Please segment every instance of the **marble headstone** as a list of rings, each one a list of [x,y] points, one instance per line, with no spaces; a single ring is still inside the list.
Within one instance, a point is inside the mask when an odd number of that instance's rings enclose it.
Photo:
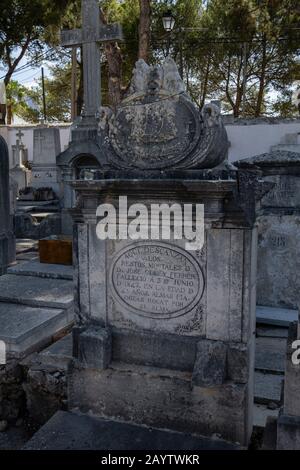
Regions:
[[[300,154],[286,151],[275,151],[236,162],[237,167],[261,172],[265,181],[274,184],[273,188],[262,198],[260,214],[258,218],[258,262],[257,301],[258,305],[274,307],[297,309],[300,302],[300,278],[298,274],[300,270],[300,239],[299,235],[300,219]]]
[[[199,112],[185,91],[175,63],[169,58],[162,67],[148,67],[142,60],[137,63],[129,93],[115,113],[102,109],[97,137],[85,149],[87,155],[93,148],[100,167],[95,181],[73,180],[70,185],[76,193],[76,205],[70,212],[74,221],[75,299],[77,324],[73,331],[73,364],[69,371],[69,408],[156,427],[208,435],[219,434],[225,439],[247,445],[252,432],[257,232],[254,224],[256,199],[263,193],[259,180],[243,175],[227,163],[228,140],[217,106],[209,105]],[[128,195],[128,206],[141,202],[150,210],[151,204],[202,203],[205,208],[205,241],[202,250],[186,251],[185,240],[163,240],[160,235],[157,240],[100,240],[95,232],[98,221],[96,214],[98,204],[110,202],[118,208],[119,195]],[[73,148],[61,156],[61,163],[72,165]],[[78,142],[78,150],[85,151],[83,146]]]
[[[0,276],[6,272],[7,268],[15,259],[15,239],[13,231],[13,219],[12,208],[10,204],[10,193],[9,170],[9,158],[8,149],[5,141],[0,135]]]
[[[56,164],[56,157],[60,154],[61,150],[60,136],[59,129],[52,127],[37,127],[33,132],[34,145],[33,148],[32,179],[31,186],[34,188],[42,188],[44,187],[51,188],[58,196],[60,188],[58,181],[58,170]]]

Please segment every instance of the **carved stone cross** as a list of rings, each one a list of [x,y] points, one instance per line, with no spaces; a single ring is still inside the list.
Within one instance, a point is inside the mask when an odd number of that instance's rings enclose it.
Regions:
[[[16,134],[16,136],[19,140],[21,144],[22,142],[22,138],[24,135],[21,130],[20,128]]]
[[[82,0],[82,29],[70,30],[62,30],[61,37],[62,46],[67,47],[74,47],[82,45],[83,55],[83,70],[84,92],[84,107],[86,116],[95,116],[101,105],[101,76],[100,53],[99,43],[102,42],[122,40],[122,27],[117,23],[108,25],[104,25],[100,19],[99,3],[98,0]]]

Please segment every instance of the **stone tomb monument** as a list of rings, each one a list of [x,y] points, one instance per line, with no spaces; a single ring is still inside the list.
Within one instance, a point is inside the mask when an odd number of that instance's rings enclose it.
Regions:
[[[74,361],[69,374],[69,409],[150,426],[208,435],[218,434],[224,439],[248,445],[252,430],[256,284],[256,256],[257,236],[254,224],[256,200],[263,190],[257,179],[230,166],[227,161],[228,141],[217,106],[209,105],[200,113],[187,95],[175,64],[170,58],[162,67],[148,67],[142,60],[137,63],[129,94],[113,115],[104,108],[94,146],[101,145],[101,154],[96,155],[100,168],[95,181],[74,180],[71,185],[76,193],[76,206],[71,212],[74,220],[75,296],[77,323],[73,336]],[[140,202],[150,208],[150,204],[201,203],[205,205],[205,243],[200,251],[186,251],[185,240],[135,240],[99,240],[96,234],[97,219],[96,211],[99,204],[111,202],[118,208],[119,196],[128,196],[128,206]]]
[[[300,154],[287,151],[274,151],[270,153],[239,161],[235,164],[238,168],[261,172],[266,182],[273,183],[274,187],[262,198],[260,215],[258,219],[259,234],[258,239],[258,262],[257,301],[258,305],[283,308],[297,309],[300,301],[300,279],[299,275],[300,267],[300,239],[299,235],[300,219]]]
[[[24,163],[28,162],[28,151],[22,141],[23,134],[20,129],[16,135],[18,138],[15,145],[12,146],[13,158],[13,165],[10,171],[10,174],[17,184],[19,191],[29,186],[31,179],[31,172],[24,165]]]
[[[5,141],[0,135],[0,275],[6,274],[7,267],[15,261],[15,238],[13,230],[13,219],[12,208],[10,204],[10,194],[11,188],[9,180],[9,158],[8,149]]]
[[[33,150],[32,177],[31,186],[34,188],[52,188],[58,197],[60,190],[60,186],[58,180],[58,170],[56,164],[56,157],[61,151],[60,136],[59,129],[52,127],[37,127],[33,132],[34,145]]]

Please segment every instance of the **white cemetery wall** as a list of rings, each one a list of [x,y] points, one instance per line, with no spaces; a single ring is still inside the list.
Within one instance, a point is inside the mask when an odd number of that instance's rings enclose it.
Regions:
[[[278,145],[283,138],[288,134],[300,132],[300,119],[287,119],[275,118],[271,120],[266,118],[252,119],[234,119],[230,116],[224,116],[224,121],[230,143],[229,154],[229,160],[231,162],[270,151],[272,146]],[[27,126],[0,126],[0,133],[5,139],[9,147],[10,159],[12,165],[12,145],[16,145],[16,133],[20,128],[24,134],[22,140],[28,150],[28,155],[29,161],[33,161],[33,130],[36,126],[29,125]],[[70,133],[70,124],[58,124],[60,132],[61,148],[63,150],[68,146]]]
[[[20,128],[24,135],[22,138],[22,142],[28,150],[28,160],[33,162],[33,130],[38,126],[32,125],[28,125],[26,126],[0,126],[0,134],[6,141],[9,149],[10,167],[14,166],[13,165],[13,157],[12,146],[16,144],[17,137],[16,134]],[[54,126],[59,128],[60,133],[61,147],[62,151],[67,145],[68,147],[70,132],[70,124],[59,124]]]
[[[230,144],[229,153],[229,161],[232,162],[264,153],[270,152],[272,146],[276,146],[284,139],[286,135],[300,132],[300,119],[287,119],[275,118],[271,120],[266,118],[250,119],[234,119],[228,115],[223,118]]]

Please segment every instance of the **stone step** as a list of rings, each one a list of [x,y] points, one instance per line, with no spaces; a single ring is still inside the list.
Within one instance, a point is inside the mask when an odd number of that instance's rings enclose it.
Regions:
[[[20,263],[8,269],[8,274],[28,276],[44,278],[56,279],[73,280],[73,267],[69,266],[49,264],[40,263],[37,259],[33,261],[31,261]]]
[[[256,338],[255,368],[257,370],[269,372],[276,374],[284,374],[285,368],[286,355],[287,341],[285,338],[271,338],[264,337],[260,338]]]
[[[273,416],[268,416],[265,429],[263,441],[262,450],[276,450],[277,438],[277,417]]]
[[[47,348],[40,352],[38,356],[38,360],[43,364],[44,364],[56,367],[59,369],[66,369],[69,363],[73,356],[72,353],[73,346],[72,339],[72,334],[68,334]]]
[[[281,401],[282,389],[283,377],[282,375],[267,373],[256,371],[255,374],[255,403],[262,404],[267,404],[272,403],[280,405]]]
[[[61,309],[73,309],[73,282],[69,280],[53,279],[42,278],[30,276],[8,274],[0,277],[0,302],[8,302],[36,307],[54,308]]]
[[[279,414],[279,408],[275,410],[270,410],[266,405],[254,404],[253,415],[253,424],[255,427],[259,427],[264,428],[266,425],[268,418],[268,417],[272,417],[277,418]]]
[[[282,338],[287,338],[288,336],[288,328],[283,327],[259,325],[256,329],[256,336],[259,337],[263,337]]]
[[[22,357],[33,352],[40,350],[48,344],[52,343],[52,338],[59,332],[72,325],[74,318],[73,312],[69,310],[45,308],[38,308],[17,304],[0,302],[0,340],[4,342],[6,347],[6,359],[13,357]]]
[[[295,322],[293,321],[298,321],[298,311],[296,310],[280,308],[269,307],[261,306],[257,306],[256,313],[256,320],[258,324],[270,325],[284,327],[289,327],[290,323]]]
[[[197,451],[204,450],[238,450],[239,446],[217,439],[211,439],[193,435],[166,430],[162,430],[153,428],[109,420],[105,420],[87,415],[68,412],[59,411],[44,425],[22,449],[27,450],[116,450],[120,451],[141,450],[162,450],[187,451],[193,450]]]

